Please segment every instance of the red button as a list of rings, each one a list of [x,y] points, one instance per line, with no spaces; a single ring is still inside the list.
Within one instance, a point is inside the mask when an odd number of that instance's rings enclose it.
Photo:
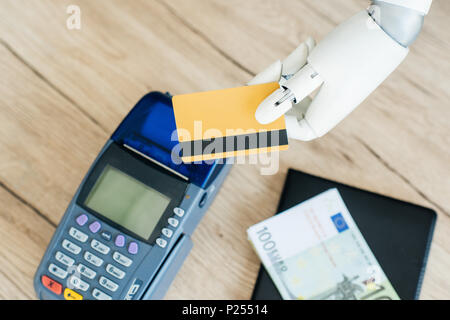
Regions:
[[[58,295],[62,293],[62,285],[59,283],[48,277],[44,275],[41,279],[42,283],[45,287],[53,292]]]

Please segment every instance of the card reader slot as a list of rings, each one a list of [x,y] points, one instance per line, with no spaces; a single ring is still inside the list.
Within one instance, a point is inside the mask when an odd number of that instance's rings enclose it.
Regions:
[[[186,176],[174,170],[160,162],[150,157],[139,151],[128,145],[124,144],[123,146],[133,152],[158,165],[176,175],[187,181],[190,180]]]

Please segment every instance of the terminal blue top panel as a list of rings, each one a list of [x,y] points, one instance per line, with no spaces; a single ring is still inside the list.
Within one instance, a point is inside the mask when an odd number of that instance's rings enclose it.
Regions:
[[[178,151],[172,159],[172,149],[179,147],[174,114],[170,95],[159,92],[151,92],[142,98],[130,112],[112,136],[112,140],[121,145],[125,144],[135,149],[149,157],[161,163],[188,178],[190,182],[204,188],[212,181],[224,165],[220,160],[204,162],[193,164],[186,164],[181,161]]]

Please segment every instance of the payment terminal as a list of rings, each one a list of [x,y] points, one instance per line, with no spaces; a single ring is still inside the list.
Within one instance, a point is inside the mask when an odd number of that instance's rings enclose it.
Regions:
[[[85,177],[61,220],[38,268],[34,280],[35,291],[40,299],[63,299],[70,300],[93,299],[101,300],[120,299],[128,300],[145,299],[162,299],[192,246],[191,235],[221,186],[230,169],[231,165],[219,161],[195,164],[186,164],[176,159],[176,152],[172,152],[178,145],[174,115],[170,95],[157,92],[152,92],[142,98],[120,125],[105,145]]]

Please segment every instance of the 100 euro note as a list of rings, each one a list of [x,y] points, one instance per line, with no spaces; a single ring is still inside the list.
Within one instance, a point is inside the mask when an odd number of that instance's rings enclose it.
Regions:
[[[367,300],[377,299],[396,300],[400,299],[376,259],[351,216],[342,199],[337,189],[331,189],[267,220],[248,228],[248,237],[284,300],[304,299],[319,300]]]

